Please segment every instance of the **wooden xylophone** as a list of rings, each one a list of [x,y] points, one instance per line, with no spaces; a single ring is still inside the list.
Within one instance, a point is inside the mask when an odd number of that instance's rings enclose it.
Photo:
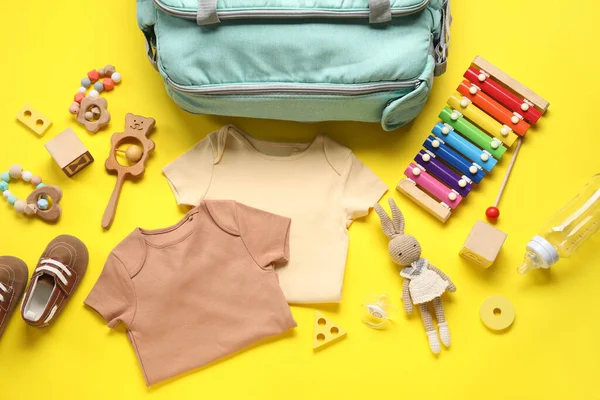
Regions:
[[[440,120],[432,130],[432,134],[425,141],[421,150],[404,172],[406,177],[399,182],[397,190],[404,194],[442,222],[446,222],[453,211],[472,190],[496,165],[498,161],[514,143],[518,142],[502,188],[504,187],[523,137],[531,126],[536,123],[549,107],[548,102],[482,58],[477,56],[464,74],[465,79],[459,86],[456,93],[448,99],[447,105],[439,115]],[[500,193],[495,205],[499,202]]]

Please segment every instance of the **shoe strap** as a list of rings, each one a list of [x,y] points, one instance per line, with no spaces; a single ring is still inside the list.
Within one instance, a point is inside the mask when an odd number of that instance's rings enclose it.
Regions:
[[[45,274],[51,276],[57,285],[67,296],[71,294],[77,281],[77,275],[76,271],[60,262],[52,259],[41,259],[36,268],[32,277],[38,277]]]
[[[0,310],[7,312],[14,296],[14,290],[12,286],[8,285],[3,285],[3,287],[7,289],[6,293],[4,290],[0,289],[0,295],[2,295],[2,299],[0,299]]]

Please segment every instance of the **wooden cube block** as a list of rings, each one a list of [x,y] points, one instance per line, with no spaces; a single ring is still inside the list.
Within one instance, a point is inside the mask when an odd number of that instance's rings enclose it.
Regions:
[[[477,221],[472,229],[459,254],[463,257],[482,267],[487,268],[493,264],[507,236],[504,232],[482,221]]]
[[[52,139],[45,144],[47,150],[58,165],[68,177],[72,177],[94,161],[92,156],[74,132],[69,128]]]

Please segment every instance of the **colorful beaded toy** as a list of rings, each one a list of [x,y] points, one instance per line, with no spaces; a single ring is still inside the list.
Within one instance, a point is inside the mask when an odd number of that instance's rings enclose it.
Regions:
[[[8,172],[2,172],[0,175],[0,189],[3,195],[18,213],[23,213],[27,215],[37,214],[42,219],[49,221],[56,220],[60,215],[61,210],[58,204],[63,194],[58,187],[45,185],[42,181],[41,177],[35,176],[29,171],[24,171],[20,165],[15,164],[10,167]],[[27,200],[21,200],[9,190],[9,183],[12,178],[17,179],[21,178],[25,182],[30,182],[36,189],[28,196]],[[50,209],[50,204],[47,195],[51,195],[55,204]]]
[[[101,92],[106,91],[112,91],[116,84],[120,83],[122,79],[121,73],[115,71],[115,67],[109,64],[103,68],[88,72],[87,77],[81,79],[81,87],[78,89],[78,93],[74,96],[74,101],[69,108],[70,113],[78,116],[78,121],[84,125],[89,132],[96,132],[101,128],[107,125],[110,120],[110,115],[107,110],[107,102],[96,104]],[[90,105],[89,109],[85,108],[86,103]],[[88,97],[88,103],[83,101]],[[93,88],[88,93],[87,92],[89,88]]]

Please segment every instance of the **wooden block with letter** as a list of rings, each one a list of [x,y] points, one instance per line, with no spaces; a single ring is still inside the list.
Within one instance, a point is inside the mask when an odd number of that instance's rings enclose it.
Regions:
[[[482,221],[477,221],[472,229],[459,254],[470,261],[485,268],[487,268],[493,264],[507,236],[504,232]]]
[[[77,136],[72,129],[67,129],[45,144],[47,151],[48,151],[58,165],[68,177],[72,177],[94,161],[93,157]]]

